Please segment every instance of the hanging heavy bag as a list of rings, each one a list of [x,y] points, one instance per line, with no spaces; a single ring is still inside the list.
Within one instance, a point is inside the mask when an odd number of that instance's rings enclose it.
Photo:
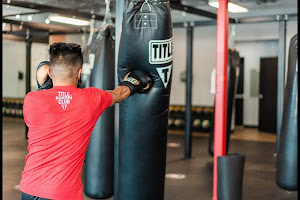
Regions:
[[[168,115],[170,95],[172,63],[173,55],[172,25],[170,13],[170,1],[164,1],[132,0],[125,2],[119,52],[118,73],[119,83],[123,80],[126,74],[134,70],[140,70],[144,71],[151,76],[154,82],[151,90],[143,94],[136,93],[120,103],[120,116],[118,142],[118,153],[114,153],[119,165],[115,165],[117,173],[116,175],[114,199],[119,200],[162,200],[164,197],[164,188],[166,157],[167,132],[168,128]]]
[[[298,125],[297,127],[298,121],[298,62],[297,51],[298,47],[297,34],[291,40],[290,45],[288,61],[288,71],[285,91],[284,98],[283,113],[278,152],[277,170],[276,179],[277,184],[280,188],[293,191],[298,190]]]
[[[114,107],[107,109],[100,117],[96,123],[92,132],[85,158],[85,194],[89,197],[99,199],[108,198],[113,195],[113,177],[114,133]],[[113,35],[114,37],[114,28],[111,26],[105,26],[98,42],[96,39],[94,43],[99,45],[95,53],[95,62],[90,77],[90,86],[105,90],[110,90],[114,88],[114,51],[115,53]]]
[[[226,155],[228,152],[229,143],[230,139],[231,127],[232,117],[233,107],[235,100],[235,95],[236,93],[239,74],[239,66],[240,60],[239,53],[234,49],[229,49],[228,64],[227,71],[228,77],[227,98],[227,113],[226,134]],[[210,155],[213,156],[214,154],[214,114],[213,112],[212,120],[212,124],[209,139],[209,146],[208,150]]]

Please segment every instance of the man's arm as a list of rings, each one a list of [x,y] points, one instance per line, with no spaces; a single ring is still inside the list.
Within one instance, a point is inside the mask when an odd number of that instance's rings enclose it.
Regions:
[[[109,107],[113,106],[115,103],[119,103],[124,100],[128,97],[132,95],[136,92],[143,93],[147,92],[152,87],[153,83],[153,81],[149,75],[143,71],[139,70],[135,70],[135,71],[128,73],[118,87],[117,87],[113,90],[108,90],[106,91],[113,95],[112,96],[112,101]]]
[[[38,68],[37,71],[36,75],[37,81],[39,85],[43,85],[43,84],[45,81],[48,75],[48,68],[49,68],[51,67],[47,64],[44,64]]]
[[[107,92],[109,92],[112,96],[112,101],[109,107],[113,106],[114,104],[119,103],[124,100],[128,97],[130,96],[130,88],[126,86],[119,86],[117,87],[113,90],[107,90]]]
[[[50,63],[47,61],[43,61],[38,65],[36,75],[38,90],[49,89],[53,87],[53,83],[52,80],[49,75]]]

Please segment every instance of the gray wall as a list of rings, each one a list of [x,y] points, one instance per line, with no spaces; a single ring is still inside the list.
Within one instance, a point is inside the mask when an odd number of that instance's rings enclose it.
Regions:
[[[2,97],[22,98],[26,97],[25,96],[26,84],[25,85],[26,71],[26,43],[19,41],[3,40],[2,48],[3,56],[3,71],[2,75],[3,91]],[[37,90],[36,79],[35,75],[38,64],[43,60],[48,60],[48,45],[40,43],[32,43],[31,64],[31,90]],[[18,73],[19,71],[23,73],[23,80],[18,80]]]

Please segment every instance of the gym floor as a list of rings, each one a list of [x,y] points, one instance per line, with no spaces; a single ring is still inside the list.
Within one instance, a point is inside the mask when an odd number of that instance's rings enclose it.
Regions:
[[[297,200],[298,192],[285,191],[279,188],[276,184],[276,176],[275,159],[274,154],[276,150],[276,134],[259,132],[254,128],[248,128],[236,127],[232,134],[228,153],[238,153],[246,155],[243,182],[243,200]],[[193,133],[192,150],[192,159],[183,160],[184,136],[184,131],[174,131],[170,130],[168,137],[167,162],[166,173],[176,173],[185,174],[186,178],[179,180],[166,178],[165,185],[165,200],[212,200],[212,176],[213,158],[208,153],[208,133]],[[2,122],[3,132],[3,181],[2,187],[3,189],[2,200],[21,200],[21,193],[18,188],[19,183],[24,165],[24,161],[27,154],[27,141],[25,138],[25,125],[23,119],[15,119],[3,118]],[[91,198],[84,196],[84,200],[91,200]],[[113,200],[113,197],[108,199]]]

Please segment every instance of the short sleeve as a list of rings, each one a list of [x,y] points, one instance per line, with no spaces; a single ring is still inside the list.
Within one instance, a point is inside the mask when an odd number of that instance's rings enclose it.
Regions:
[[[112,101],[112,95],[108,92],[105,91],[101,89],[93,88],[95,92],[96,108],[98,112],[97,113],[98,116],[100,116],[110,105]]]
[[[29,123],[27,119],[28,114],[30,111],[29,112],[31,105],[31,100],[30,102],[31,96],[30,94],[32,93],[28,93],[25,97],[24,99],[23,110],[23,116],[24,120],[28,127],[29,125]]]

